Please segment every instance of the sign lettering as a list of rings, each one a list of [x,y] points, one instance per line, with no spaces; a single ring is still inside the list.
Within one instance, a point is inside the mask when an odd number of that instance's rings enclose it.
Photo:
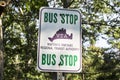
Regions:
[[[69,14],[64,14],[60,13],[62,14],[53,13],[49,13],[45,12],[44,15],[44,22],[55,23],[57,23],[59,19],[61,20],[59,21],[63,24],[76,24],[78,19],[78,16],[77,15]],[[58,18],[58,14],[60,17],[60,18]]]

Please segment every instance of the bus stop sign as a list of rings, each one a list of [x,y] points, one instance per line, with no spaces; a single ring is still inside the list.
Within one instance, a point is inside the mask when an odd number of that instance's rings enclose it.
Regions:
[[[46,72],[66,72],[77,73],[81,71],[82,67],[82,51],[81,34],[81,15],[79,11],[77,10],[62,9],[56,8],[51,8],[43,7],[40,9],[39,18],[40,24],[39,28],[38,39],[38,47],[37,60],[37,64],[38,70]]]

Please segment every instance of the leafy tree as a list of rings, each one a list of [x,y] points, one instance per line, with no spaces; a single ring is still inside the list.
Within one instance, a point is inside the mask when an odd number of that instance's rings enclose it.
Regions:
[[[83,45],[87,42],[89,43],[88,47],[85,48],[83,54],[84,57],[83,57],[86,62],[87,63],[83,63],[83,71],[86,73],[93,73],[90,78],[90,75],[84,74],[86,75],[86,79],[90,80],[97,79],[108,80],[112,79],[111,80],[115,79],[118,80],[119,78],[118,76],[120,75],[118,71],[118,67],[120,64],[118,63],[118,59],[114,58],[112,59],[113,61],[112,63],[110,54],[112,50],[113,54],[114,57],[116,55],[116,51],[115,53],[114,50],[115,48],[117,51],[117,55],[119,54],[120,48],[118,47],[119,43],[120,36],[118,36],[119,34],[120,25],[119,22],[119,9],[118,9],[120,6],[119,1],[115,0],[117,1],[101,0],[103,1],[97,0],[90,0],[82,2],[82,4],[87,4],[85,5],[81,5],[80,7],[83,14],[83,32]],[[99,48],[95,46],[96,42],[99,38],[97,37],[100,37],[106,40],[110,46],[108,47],[110,48]],[[104,60],[107,58],[106,55],[109,56],[109,60],[110,58],[109,64]],[[108,69],[105,73],[104,71],[104,67],[108,68]],[[102,43],[101,41],[101,45],[105,45]],[[114,36],[115,34],[117,37],[117,38]],[[115,43],[117,42],[117,44]],[[107,51],[107,55],[106,53]],[[113,64],[114,62],[114,66]],[[107,37],[104,37],[105,36]],[[116,47],[115,45],[116,44]]]
[[[43,76],[47,76],[48,74],[39,73],[36,69],[36,65],[37,55],[36,56],[37,50],[37,35],[38,30],[36,27],[36,19],[38,19],[39,8],[42,6],[48,5],[46,1],[28,0],[12,0],[6,8],[5,15],[3,19],[3,23],[4,39],[4,50],[5,52],[4,57],[5,55],[4,61],[5,59],[4,68],[4,80],[21,80],[25,79],[29,80],[38,79],[42,79],[46,78]]]
[[[74,9],[79,9],[82,15],[82,28],[83,50],[83,69],[81,73],[79,74],[65,74],[66,79],[69,80],[69,79],[76,80],[114,80],[119,80],[120,78],[120,67],[120,62],[119,64],[120,58],[120,34],[119,36],[120,30],[120,4],[119,0],[73,0],[69,8]],[[37,41],[38,29],[36,26],[36,19],[38,19],[39,12],[39,8],[42,6],[48,6],[47,1],[43,0],[12,0],[9,4],[5,9],[5,11],[3,19],[3,26],[4,38],[3,42],[4,48],[4,80],[52,80],[51,74],[52,75],[55,73],[46,73],[38,72],[36,68],[37,54]],[[109,46],[110,47],[97,47],[96,44],[100,37],[101,38],[105,40],[106,40]],[[61,1],[58,5],[61,6],[63,5]],[[100,45],[105,45],[102,41]]]

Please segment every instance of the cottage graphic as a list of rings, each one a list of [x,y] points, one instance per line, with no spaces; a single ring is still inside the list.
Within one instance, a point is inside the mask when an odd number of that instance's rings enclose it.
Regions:
[[[55,33],[53,37],[48,37],[48,39],[52,42],[56,39],[72,39],[73,35],[72,32],[70,35],[66,33],[66,29],[62,28],[63,29],[60,29]]]

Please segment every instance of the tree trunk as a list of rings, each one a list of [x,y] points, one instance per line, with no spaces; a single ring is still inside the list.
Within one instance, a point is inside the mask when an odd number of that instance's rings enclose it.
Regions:
[[[6,1],[8,2],[4,2],[7,0],[2,0],[4,1],[0,1],[0,80],[3,80],[3,38],[2,25],[2,18],[1,20],[2,14],[6,5],[7,4],[11,1],[9,0]]]
[[[3,39],[2,26],[2,21],[0,17],[0,80],[2,80],[3,76]]]

